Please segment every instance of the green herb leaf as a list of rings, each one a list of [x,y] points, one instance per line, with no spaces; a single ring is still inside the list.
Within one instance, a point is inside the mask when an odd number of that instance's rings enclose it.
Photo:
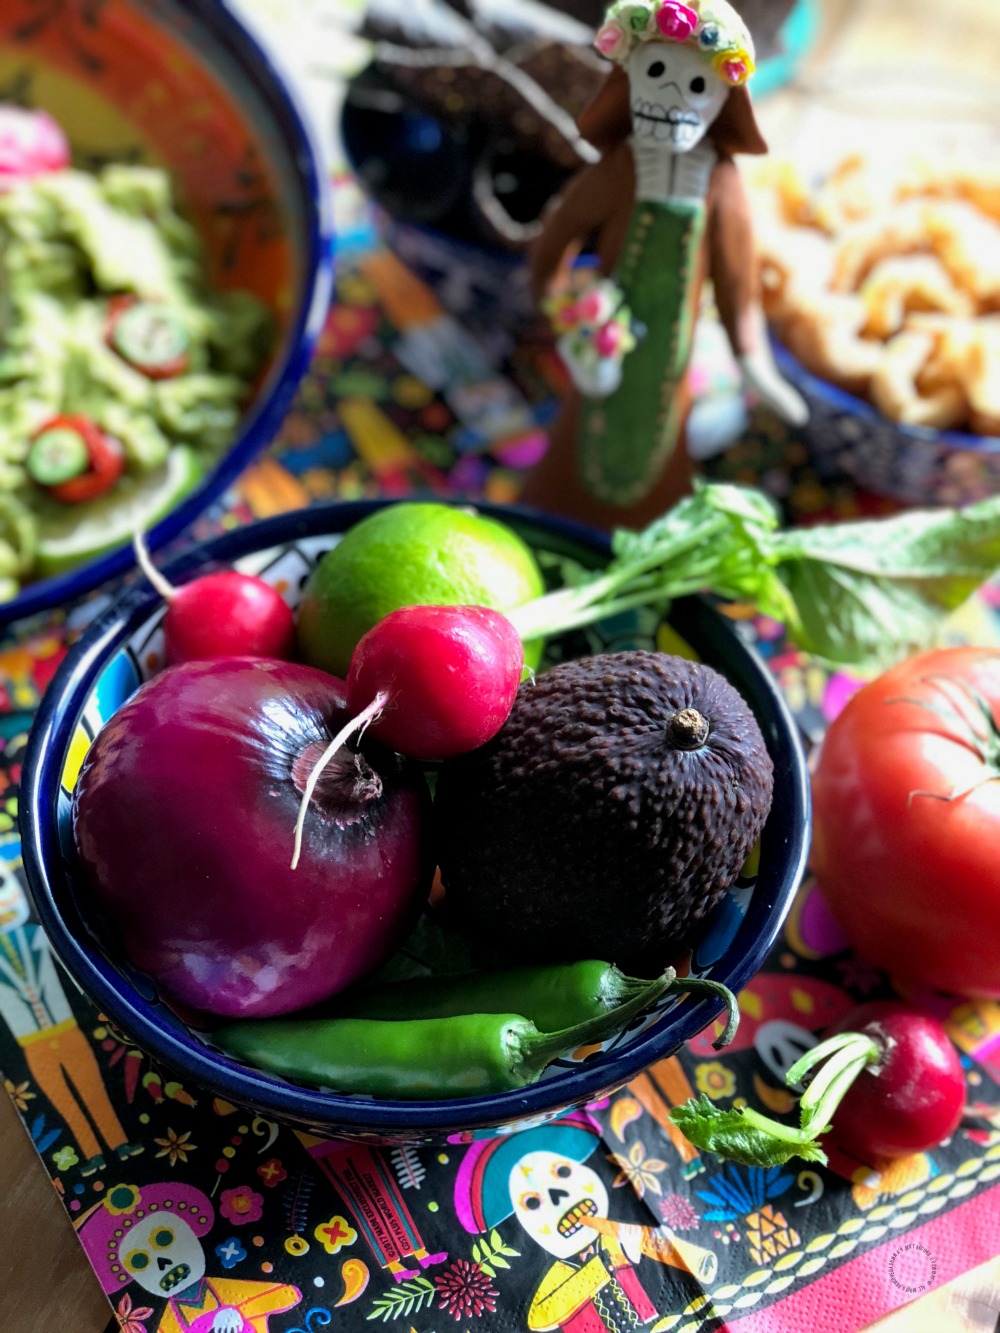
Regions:
[[[613,558],[605,569],[507,612],[524,640],[556,634],[635,607],[661,606],[682,595],[708,590],[731,599],[754,602],[764,613],[788,623],[795,623],[795,605],[777,572],[773,545],[779,514],[768,497],[753,489],[719,484],[699,484],[694,492],[640,532],[620,530],[613,535]]]
[[[1000,569],[1000,494],[961,510],[912,511],[892,518],[779,530],[779,514],[771,499],[756,489],[725,484],[699,483],[693,493],[641,531],[618,530],[612,538],[613,556],[606,568],[507,613],[525,641],[559,633],[638,607],[665,607],[671,600],[695,592],[710,592],[729,600],[752,603],[762,613],[781,622],[797,645],[833,663],[879,670],[934,642],[944,617]]]
[[[799,623],[795,636],[800,646],[829,661],[881,669],[932,643],[944,614],[957,608],[1000,568],[1000,499],[998,495],[961,510],[911,511],[891,518],[786,530],[777,536],[774,547],[781,577],[797,605]]]
[[[751,1123],[754,1118],[766,1124],[764,1117],[755,1117],[738,1109],[724,1109],[716,1106],[704,1093],[671,1110],[670,1118],[694,1146],[703,1151],[715,1152],[727,1159],[748,1165],[765,1167],[782,1164],[793,1157],[825,1164],[828,1158],[815,1141],[795,1141],[799,1131],[771,1122],[776,1130],[785,1131],[789,1137],[778,1137],[767,1129]]]

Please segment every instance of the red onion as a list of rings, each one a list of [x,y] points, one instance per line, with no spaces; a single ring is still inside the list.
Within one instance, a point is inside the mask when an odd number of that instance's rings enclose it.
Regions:
[[[140,688],[106,723],[86,757],[74,795],[73,828],[79,854],[107,922],[119,936],[129,960],[185,1006],[228,1016],[267,1016],[310,1006],[362,978],[391,956],[411,927],[430,888],[434,859],[430,847],[430,802],[424,776],[394,754],[366,742],[359,753],[345,746],[325,769],[309,808],[298,869],[289,870],[298,804],[313,763],[349,716],[342,682],[316,669],[285,662],[243,657],[187,663],[169,668]]]

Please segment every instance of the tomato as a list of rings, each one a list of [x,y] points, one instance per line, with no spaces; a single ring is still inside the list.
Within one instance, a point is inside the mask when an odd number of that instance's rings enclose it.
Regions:
[[[170,379],[184,373],[189,367],[189,337],[186,327],[177,312],[165,303],[140,299],[132,295],[117,295],[109,301],[106,334],[106,343],[135,369],[154,380]]]
[[[66,479],[45,484],[42,473],[35,469],[36,475],[46,491],[53,499],[66,504],[82,503],[95,498],[111,488],[125,470],[125,456],[123,447],[117,439],[104,433],[92,419],[82,415],[60,415],[49,420],[36,433],[28,459],[29,474],[32,470],[32,454],[36,448],[44,446],[47,439],[57,436],[76,436],[83,444],[82,470],[78,471],[73,467]]]
[[[811,862],[826,900],[858,953],[897,978],[954,994],[1000,997],[1000,649],[944,648],[912,657],[864,687],[831,724],[816,756],[812,782],[814,825]]]
[[[125,470],[125,457],[123,448],[117,439],[94,428],[86,432],[85,439],[89,455],[90,465],[88,473],[50,488],[50,494],[54,499],[67,504],[83,503],[95,498],[111,488]]]

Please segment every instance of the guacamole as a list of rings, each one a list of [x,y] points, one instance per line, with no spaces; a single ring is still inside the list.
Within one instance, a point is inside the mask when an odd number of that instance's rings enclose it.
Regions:
[[[99,547],[128,540],[128,530],[108,532],[117,506],[132,524],[144,520],[138,503],[146,495],[154,509],[144,521],[155,521],[181,497],[163,490],[173,484],[192,487],[209,464],[233,442],[251,383],[267,354],[273,336],[269,311],[247,292],[210,292],[206,284],[198,235],[174,205],[169,175],[156,168],[112,164],[95,174],[69,168],[20,181],[0,192],[0,601],[14,597],[23,582],[94,555]],[[103,440],[114,457],[112,468],[93,451],[94,440]],[[56,485],[64,468],[90,471]],[[102,513],[99,529],[87,515],[93,505]],[[71,538],[75,528],[96,535]]]

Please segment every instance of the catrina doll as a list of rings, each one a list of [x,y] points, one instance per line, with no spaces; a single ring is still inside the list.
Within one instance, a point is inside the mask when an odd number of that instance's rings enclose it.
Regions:
[[[531,256],[532,293],[553,318],[559,350],[573,383],[554,424],[547,453],[527,479],[524,501],[607,529],[644,524],[671,506],[691,486],[691,466],[685,443],[685,424],[690,404],[686,378],[703,279],[712,278],[716,304],[746,385],[788,422],[802,423],[806,404],[779,375],[770,356],[757,303],[750,212],[733,154],[766,152],[745,84],[754,70],[752,40],[745,24],[727,0],[617,0],[597,34],[594,45],[614,66],[579,122],[581,133],[603,153],[599,161],[580,170],[548,211]],[[583,250],[592,253],[597,267],[572,265]]]

